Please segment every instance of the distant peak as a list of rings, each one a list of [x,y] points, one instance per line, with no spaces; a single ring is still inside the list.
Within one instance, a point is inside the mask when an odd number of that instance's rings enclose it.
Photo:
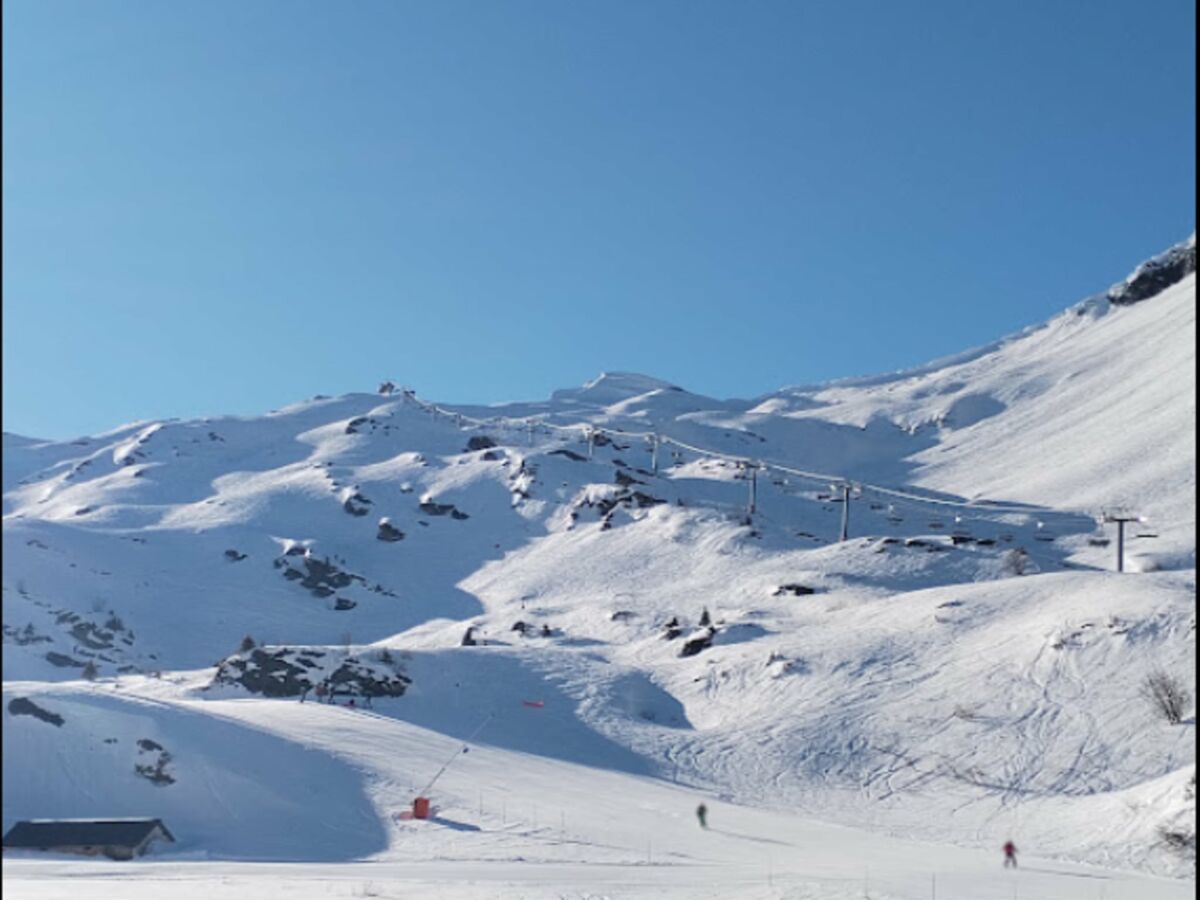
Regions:
[[[554,391],[551,397],[552,401],[600,406],[606,406],[657,391],[681,391],[682,389],[666,381],[637,373],[617,372],[602,372],[599,376],[589,381],[579,388]]]
[[[681,390],[678,386],[656,378],[636,373],[620,372],[602,372],[599,376],[584,384],[580,390],[587,391],[621,391],[631,396],[650,392],[656,390]]]

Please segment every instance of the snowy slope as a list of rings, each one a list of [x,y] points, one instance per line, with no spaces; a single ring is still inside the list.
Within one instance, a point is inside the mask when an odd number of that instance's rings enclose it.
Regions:
[[[936,443],[913,454],[913,483],[970,496],[1008,497],[1051,506],[1096,510],[1121,506],[1146,517],[1163,540],[1146,555],[1194,559],[1195,431],[1195,278],[1193,273],[1152,300],[1130,307],[1084,305],[1067,312],[1050,323],[963,362],[876,384],[835,386],[798,394],[807,403],[822,402],[816,410],[802,409],[793,415],[860,425],[882,415],[911,429],[938,433]]]
[[[744,816],[750,845],[791,829],[825,859],[793,858],[789,896],[831,896],[864,851],[888,860],[891,896],[928,896],[929,852],[907,865],[901,838],[990,849],[1010,836],[1040,856],[1190,876],[1195,852],[1165,844],[1194,814],[1194,710],[1169,725],[1138,694],[1146,675],[1161,668],[1194,690],[1194,274],[1132,305],[1098,297],[1014,338],[911,372],[786,391],[748,401],[708,399],[646,376],[614,372],[540,402],[437,410],[409,393],[318,398],[258,417],[139,423],[63,444],[4,436],[4,827],[25,816],[162,814],[182,837],[179,853],[313,862],[444,858],[448,837],[459,859],[637,865],[643,852],[618,810],[642,803],[663,821],[647,834],[678,834],[679,865],[702,852],[682,831],[696,795]],[[297,701],[301,685],[332,683],[343,665],[382,666],[390,658],[406,689],[356,711]],[[471,747],[432,794],[451,813],[434,836],[392,819],[464,740]],[[570,839],[547,839],[540,824],[514,834],[475,793],[546,807],[578,824]],[[1131,573],[1120,575],[1091,514],[1120,504],[1148,518],[1130,534]],[[840,491],[805,472],[855,480],[845,543]],[[961,850],[978,896],[1010,896]],[[344,696],[365,704],[364,685],[339,682]],[[731,852],[725,875],[760,858]],[[41,869],[18,867],[34,897]],[[1030,883],[1024,896],[1074,896]],[[246,634],[267,646],[236,654]],[[242,685],[225,676],[261,665]],[[491,761],[462,781],[475,758]]]

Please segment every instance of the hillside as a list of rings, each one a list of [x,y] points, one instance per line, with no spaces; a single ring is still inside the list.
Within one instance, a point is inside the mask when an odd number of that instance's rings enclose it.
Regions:
[[[866,845],[893,865],[892,897],[927,896],[926,869],[903,874],[899,837],[978,851],[1013,837],[1041,857],[1185,877],[1194,871],[1194,707],[1171,725],[1138,695],[1147,674],[1161,669],[1195,686],[1195,280],[1193,239],[1149,268],[1036,328],[919,370],[781,391],[748,400],[714,400],[647,376],[613,372],[539,402],[440,408],[407,391],[316,398],[258,417],[138,423],[67,443],[4,435],[4,827],[31,816],[164,815],[181,839],[176,854],[315,862],[438,859],[511,860],[634,864],[643,850],[610,817],[640,796],[665,845],[697,796],[768,833],[790,829],[848,867]],[[432,793],[449,825],[436,837],[394,818],[463,742],[471,748]],[[1114,573],[1114,532],[1095,517],[1120,506],[1146,518],[1128,533],[1128,572]],[[325,683],[357,709],[299,702],[301,690]],[[530,806],[564,817],[555,842]],[[525,830],[513,835],[497,803],[519,808]],[[797,879],[818,879],[813,861],[792,861]],[[679,865],[695,863],[696,846],[679,838]],[[1146,271],[1169,285],[1142,297]]]

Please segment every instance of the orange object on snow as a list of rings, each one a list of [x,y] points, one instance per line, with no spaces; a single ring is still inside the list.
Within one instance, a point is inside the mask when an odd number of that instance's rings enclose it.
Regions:
[[[413,802],[413,806],[412,817],[418,819],[428,819],[430,810],[430,800],[426,797],[416,797]]]

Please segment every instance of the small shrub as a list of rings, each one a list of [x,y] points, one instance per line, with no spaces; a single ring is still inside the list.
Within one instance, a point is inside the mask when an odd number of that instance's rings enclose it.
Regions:
[[[1182,681],[1162,670],[1155,670],[1146,676],[1141,687],[1141,695],[1148,700],[1156,711],[1170,724],[1175,725],[1181,723],[1184,710],[1191,698]]]
[[[247,634],[242,640],[239,646],[239,650],[242,652],[248,652],[256,647],[257,647],[257,642],[251,635]]]

